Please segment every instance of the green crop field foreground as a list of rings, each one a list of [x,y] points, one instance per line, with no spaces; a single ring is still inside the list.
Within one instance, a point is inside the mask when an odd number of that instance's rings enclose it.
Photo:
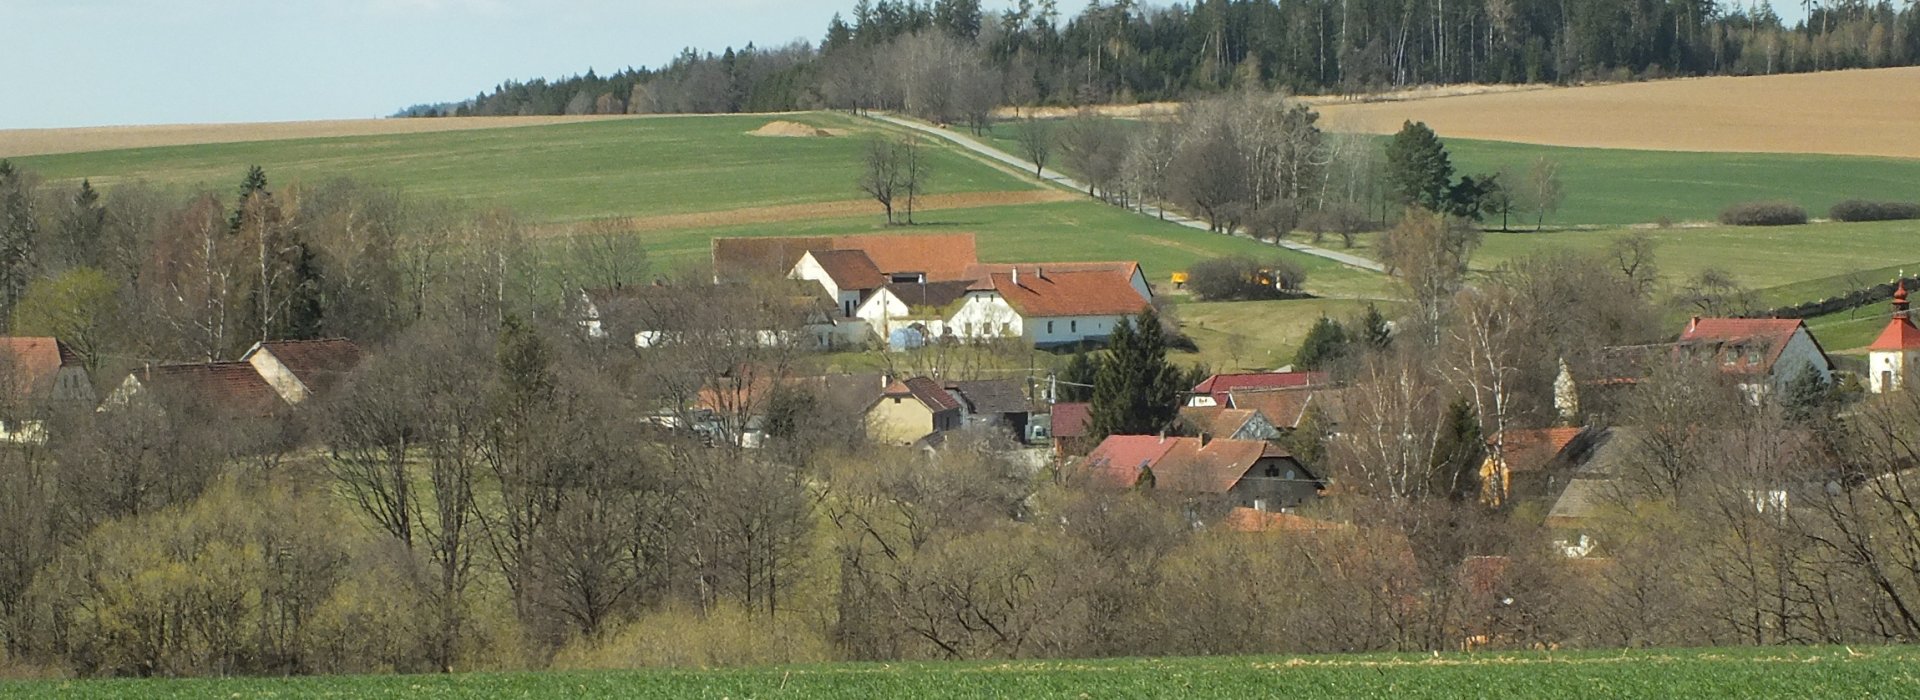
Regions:
[[[1379,698],[1624,698],[1726,697],[1731,698],[1910,697],[1920,694],[1920,650],[1909,647],[1765,647],[1729,649],[1409,655],[1381,655],[817,665],[743,670],[571,672],[402,676],[71,681],[0,683],[0,694],[13,698],[564,698],[587,697],[628,698],[1147,698],[1170,697]]]

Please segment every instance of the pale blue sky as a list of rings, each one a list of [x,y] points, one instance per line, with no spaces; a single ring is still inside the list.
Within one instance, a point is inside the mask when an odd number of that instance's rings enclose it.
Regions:
[[[852,7],[849,0],[0,0],[0,128],[295,120],[384,116],[410,104],[464,99],[505,79],[528,79],[663,63],[686,46],[715,50],[752,41],[765,47],[803,38],[818,42],[832,13]],[[1077,12],[1082,2],[1062,0],[1062,12]],[[1780,5],[1781,12],[1798,16],[1798,3]],[[1008,5],[989,0],[989,9]]]

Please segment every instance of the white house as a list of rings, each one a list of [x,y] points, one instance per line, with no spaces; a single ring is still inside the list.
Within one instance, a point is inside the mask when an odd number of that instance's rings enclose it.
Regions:
[[[1784,390],[1806,371],[1816,372],[1823,383],[1832,383],[1833,364],[1801,319],[1754,319],[1693,317],[1677,342],[1679,351],[1714,364],[1724,373],[1738,377],[1742,388],[1753,398]]]
[[[1901,389],[1909,372],[1920,365],[1920,327],[1916,327],[1909,315],[1908,295],[1903,283],[1896,288],[1893,300],[1893,316],[1884,330],[1869,347],[1869,389],[1874,393],[1885,393]]]
[[[813,250],[805,253],[788,274],[791,279],[812,281],[822,285],[829,299],[833,299],[841,317],[853,317],[857,308],[869,294],[890,281],[863,250]],[[924,274],[915,272],[914,281],[924,281]]]
[[[1006,273],[993,273],[970,287],[963,303],[947,322],[947,330],[961,339],[1021,338],[1038,348],[1102,340],[1149,306],[1149,297],[1141,295],[1128,275],[1111,271],[1060,271],[1054,266],[1011,267]]]

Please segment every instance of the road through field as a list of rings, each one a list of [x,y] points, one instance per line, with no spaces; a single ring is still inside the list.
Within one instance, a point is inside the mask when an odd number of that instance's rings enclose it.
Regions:
[[[975,153],[1026,172],[1035,172],[1037,168],[1035,164],[966,136],[925,123],[885,114],[869,115],[875,119],[947,140]],[[1282,240],[1273,244],[1286,249],[1335,261],[1345,265],[1384,274],[1385,268],[1381,263],[1361,257],[1287,240]],[[1206,223],[1153,206],[1143,206],[1136,212],[1147,217],[1157,217],[1169,222],[1195,229],[1212,232]],[[1084,193],[1088,186],[1051,169],[1045,169],[1040,171],[1042,179]]]

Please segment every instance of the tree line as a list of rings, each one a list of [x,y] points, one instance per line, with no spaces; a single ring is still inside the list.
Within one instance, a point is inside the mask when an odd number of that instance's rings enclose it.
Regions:
[[[983,11],[978,0],[859,0],[848,14],[834,16],[817,46],[803,42],[768,50],[750,45],[716,54],[688,49],[664,67],[507,83],[457,103],[409,107],[401,116],[773,111],[817,108],[902,110],[943,121],[956,121],[973,102],[999,106],[1070,105],[1182,100],[1235,88],[1275,89],[1300,94],[1355,93],[1427,84],[1470,83],[1559,83],[1711,75],[1753,75],[1912,65],[1920,58],[1920,12],[1911,3],[1859,0],[1806,3],[1807,19],[1790,27],[1766,3],[1756,7],[1710,0],[1653,0],[1631,3],[1569,3],[1546,0],[1455,2],[1412,0],[1201,0],[1163,5],[1125,0],[1094,1],[1077,14],[1063,14],[1053,0],[1021,0],[1001,13]]]

